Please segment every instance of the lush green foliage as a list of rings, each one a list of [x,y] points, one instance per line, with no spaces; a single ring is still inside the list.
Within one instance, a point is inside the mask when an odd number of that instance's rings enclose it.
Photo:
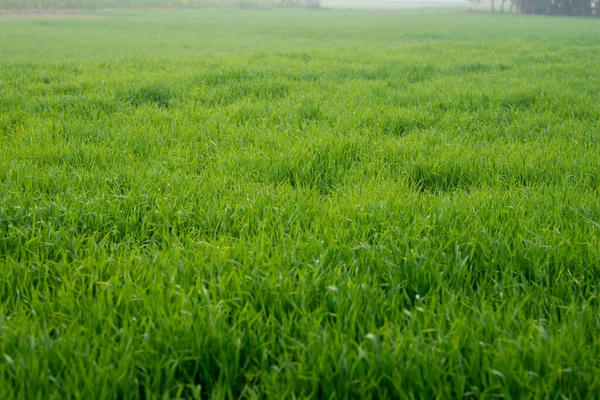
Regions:
[[[296,12],[119,12],[84,20],[0,21],[0,398],[138,398],[211,396],[215,398],[480,397],[594,398],[600,394],[600,155],[600,73],[600,25],[594,20],[545,19],[516,16],[419,13]]]

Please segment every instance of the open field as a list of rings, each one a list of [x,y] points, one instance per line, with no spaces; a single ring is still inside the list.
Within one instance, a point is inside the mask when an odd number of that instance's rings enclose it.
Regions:
[[[8,10],[0,11],[0,20],[10,20],[33,19],[51,19],[82,18],[86,19],[98,17],[78,10],[64,9],[65,10]]]
[[[244,5],[265,7],[273,5],[280,0],[3,0],[0,3],[0,11],[5,10],[21,10],[84,9],[127,9],[178,8],[199,8],[230,7],[244,6]]]
[[[448,12],[367,13],[336,11],[118,11],[93,13],[94,19],[0,20],[0,398],[323,398],[597,398],[600,394],[600,41],[600,21]]]

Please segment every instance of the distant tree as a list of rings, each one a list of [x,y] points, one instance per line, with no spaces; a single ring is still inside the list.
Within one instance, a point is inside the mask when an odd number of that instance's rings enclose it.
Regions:
[[[466,0],[469,2],[473,4],[477,4],[479,5],[481,4],[481,0]]]
[[[520,11],[525,14],[561,15],[562,16],[584,16],[588,17],[593,16],[600,17],[600,10],[598,6],[599,0],[520,0]]]
[[[509,12],[516,10],[524,14],[536,14],[549,15],[594,17],[600,17],[600,0],[490,0],[491,11],[496,12],[498,4],[501,12],[505,12],[506,3],[510,2]],[[483,0],[466,0],[474,4],[481,4]]]

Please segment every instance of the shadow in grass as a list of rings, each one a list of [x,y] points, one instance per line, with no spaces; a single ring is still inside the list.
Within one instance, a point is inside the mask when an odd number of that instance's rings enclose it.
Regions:
[[[348,68],[335,71],[334,73],[329,74],[331,79],[335,81],[379,81],[391,79],[397,84],[414,84],[429,81],[437,77],[441,71],[437,68],[429,65],[403,66],[396,63],[391,63],[377,68],[359,69]]]
[[[300,149],[289,156],[274,162],[269,166],[269,170],[264,171],[266,181],[277,185],[289,185],[294,188],[305,188],[316,190],[322,195],[328,195],[344,182],[345,177],[350,174],[354,165],[361,162],[363,151],[362,144],[356,141],[343,141],[341,142],[333,142],[308,150]]]
[[[307,122],[316,122],[323,117],[323,109],[320,101],[313,100],[304,100],[298,108],[298,113],[297,115],[300,123]]]
[[[421,66],[414,66],[408,69],[406,73],[405,78],[406,82],[410,84],[419,83],[431,80],[438,75],[439,71],[438,69],[432,66],[428,65]]]
[[[155,106],[162,108],[168,108],[172,106],[174,98],[174,94],[170,88],[163,84],[147,84],[136,88],[127,90],[119,94],[118,99],[126,102],[133,106],[138,107],[146,105]]]
[[[362,115],[357,117],[356,124],[361,130],[372,132],[383,136],[400,138],[407,135],[415,131],[424,130],[434,127],[437,123],[437,118],[435,114],[420,110],[406,109],[391,109],[380,113],[376,113],[369,115]]]
[[[419,192],[424,193],[448,193],[460,190],[467,190],[473,187],[477,182],[477,178],[465,170],[449,165],[440,169],[433,168],[422,164],[416,164],[408,171],[407,178],[410,185]]]
[[[388,114],[383,116],[380,121],[380,132],[387,136],[398,137],[404,136],[416,130],[422,130],[430,128],[435,125],[435,121],[433,117],[424,113],[418,112],[402,112],[404,113],[392,114]]]
[[[512,68],[508,65],[504,64],[488,64],[477,62],[472,63],[467,63],[456,66],[452,71],[459,75],[472,74],[484,74],[493,72],[498,71],[506,71]]]
[[[287,84],[279,82],[249,82],[247,83],[236,83],[229,87],[217,86],[205,92],[201,98],[202,103],[208,106],[224,106],[232,104],[245,99],[253,101],[273,101],[287,97],[290,88]]]
[[[23,111],[19,110],[9,110],[5,113],[0,114],[0,137],[8,138],[16,134],[19,128],[25,125],[27,116]]]
[[[508,109],[521,110],[528,110],[534,108],[538,102],[538,96],[532,93],[515,93],[501,100],[500,105],[504,108]]]

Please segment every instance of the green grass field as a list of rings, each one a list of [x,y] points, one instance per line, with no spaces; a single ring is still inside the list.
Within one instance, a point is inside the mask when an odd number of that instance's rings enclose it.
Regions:
[[[92,18],[0,19],[0,399],[309,398],[598,398],[600,389],[600,21],[465,13],[454,10],[384,13],[329,11],[144,11],[95,12]]]

